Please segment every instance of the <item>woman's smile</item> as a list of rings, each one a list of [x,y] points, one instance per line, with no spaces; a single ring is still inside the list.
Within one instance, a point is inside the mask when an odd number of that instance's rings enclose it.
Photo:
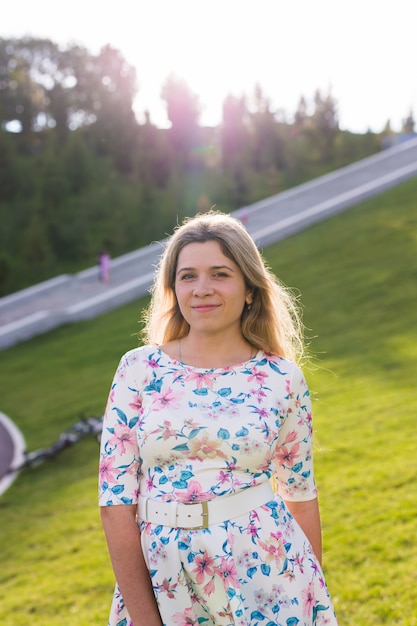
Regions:
[[[192,308],[198,312],[210,312],[214,310],[217,310],[220,306],[221,305],[210,304],[204,303],[206,304],[201,304],[192,306]]]

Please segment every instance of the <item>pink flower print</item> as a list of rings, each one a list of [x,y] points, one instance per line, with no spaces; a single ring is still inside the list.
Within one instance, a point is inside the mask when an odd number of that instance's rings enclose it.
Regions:
[[[294,559],[294,565],[297,565],[299,568],[301,573],[304,573],[304,556],[302,556],[298,553],[297,553],[295,558]]]
[[[156,410],[160,410],[164,408],[169,407],[173,409],[177,409],[180,407],[181,401],[183,394],[182,392],[174,393],[172,389],[168,388],[165,392],[154,392],[151,394],[153,402],[156,406]]]
[[[194,562],[196,567],[192,570],[196,575],[196,580],[199,585],[203,583],[205,576],[214,576],[215,572],[214,561],[208,554],[206,550],[204,553],[195,557]]]
[[[317,562],[310,559],[311,564],[311,568],[313,571],[315,576],[316,575],[320,573],[319,568]]]
[[[279,446],[277,454],[277,459],[283,466],[293,467],[295,460],[299,456],[298,451],[300,447],[300,443],[296,443],[289,449],[285,446]]]
[[[157,369],[159,366],[158,361],[154,359],[150,358],[151,359],[145,359],[144,362],[146,365],[152,369]]]
[[[276,437],[276,431],[272,430],[269,429],[269,425],[265,422],[262,426],[262,432],[266,434],[265,442],[270,446],[275,441]]]
[[[278,532],[279,533],[271,533],[269,540],[266,542],[260,540],[259,544],[266,553],[266,562],[274,561],[278,564],[285,558],[286,554],[283,540],[282,533]]]
[[[198,428],[199,428],[200,424],[192,419],[193,418],[189,418],[184,421],[184,426],[190,429],[190,430],[194,430]]]
[[[183,502],[199,502],[210,499],[209,495],[203,492],[202,487],[196,480],[191,480],[188,485],[188,488],[186,492],[181,494],[180,492],[178,495],[178,501]]]
[[[257,391],[256,392],[257,402],[260,404],[266,396],[264,389],[263,390],[262,388]]]
[[[274,454],[273,450],[269,449],[264,456],[261,463],[256,467],[257,472],[260,472],[259,471],[263,473],[268,471],[270,467],[271,462],[274,458]]]
[[[119,366],[116,373],[116,377],[118,381],[123,381],[126,377],[126,371],[128,367],[127,363],[124,360]]]
[[[254,539],[258,537],[258,529],[255,525],[254,523],[250,523],[248,527],[247,528],[247,533]]]
[[[296,409],[299,409],[301,405],[301,401],[299,397],[297,396],[294,401],[294,402]]]
[[[174,592],[176,588],[178,585],[178,583],[173,584],[166,577],[161,584],[158,584],[157,587],[158,591],[164,592],[167,596],[167,597],[171,599],[175,598],[175,596]]]
[[[116,483],[116,478],[120,472],[118,468],[114,467],[115,457],[111,456],[108,457],[103,455],[101,459],[99,468],[100,486],[102,486],[104,482],[111,483]]]
[[[255,593],[255,601],[257,605],[258,606],[262,606],[263,603],[264,593],[262,590],[257,590]]]
[[[224,585],[226,590],[232,587],[238,587],[238,579],[236,570],[233,562],[229,562],[223,557],[222,557],[220,566],[218,572],[223,580]]]
[[[237,559],[237,564],[241,567],[248,567],[251,565],[252,561],[250,552],[246,549],[245,551],[241,553]]]
[[[297,438],[297,433],[294,429],[293,431],[291,431],[287,434],[283,443],[286,444],[294,442]]]
[[[220,483],[222,485],[228,482],[230,482],[231,478],[230,473],[224,471],[222,469],[217,477],[217,479]]]
[[[115,596],[119,599],[118,600],[115,610],[115,613],[118,617],[124,609],[124,607],[125,607],[123,598],[120,597],[120,593]]]
[[[135,435],[134,431],[124,424],[117,424],[114,429],[114,433],[109,439],[109,445],[115,446],[120,454],[125,454],[129,450],[135,450],[136,446]]]
[[[173,429],[171,427],[171,422],[167,420],[164,420],[163,424],[164,425],[160,427],[162,432],[162,439],[167,440],[171,437],[177,438],[177,432]]]
[[[287,567],[288,568],[284,570],[284,578],[286,578],[290,580],[292,583],[295,579],[295,571]]]
[[[213,577],[211,580],[204,585],[203,590],[204,594],[207,596],[209,596],[213,594],[215,590],[215,586],[214,579]]]
[[[248,382],[252,382],[254,380],[258,383],[262,385],[268,377],[267,373],[263,371],[259,371],[255,366],[251,371],[252,371],[251,375],[248,378]]]
[[[123,467],[125,474],[132,476],[137,477],[140,471],[140,464],[136,462],[132,462],[127,468]]]
[[[142,397],[138,394],[135,392],[134,398],[132,402],[130,404],[129,402],[129,407],[133,409],[135,411],[139,413],[141,412],[142,406]]]
[[[328,625],[332,623],[332,619],[331,616],[329,616],[319,615],[321,614],[317,615],[317,625],[320,626],[324,626]]]
[[[290,380],[286,380],[286,384],[285,386],[287,394],[288,399],[292,399],[294,397],[294,393],[291,389],[291,384]]]
[[[178,612],[173,615],[173,620],[177,626],[193,626],[198,625],[198,620],[192,608],[186,608],[183,613]]]
[[[187,370],[187,374],[184,378],[185,381],[195,381],[197,386],[197,390],[201,390],[203,386],[205,386],[212,390],[213,384],[215,380],[216,376],[215,374],[207,372],[201,372],[197,371]]]
[[[303,615],[308,617],[312,614],[313,607],[315,604],[314,589],[313,582],[309,582],[307,589],[302,589],[303,611]]]

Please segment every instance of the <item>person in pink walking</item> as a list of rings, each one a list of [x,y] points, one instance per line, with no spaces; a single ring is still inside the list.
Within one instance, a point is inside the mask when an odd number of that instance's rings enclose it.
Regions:
[[[99,255],[98,259],[99,265],[99,280],[104,283],[108,283],[110,278],[110,255],[106,250],[102,250]]]

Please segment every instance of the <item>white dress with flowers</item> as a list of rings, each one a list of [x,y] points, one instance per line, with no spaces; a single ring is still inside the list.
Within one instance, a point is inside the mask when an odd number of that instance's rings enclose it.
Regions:
[[[142,546],[164,626],[287,626],[338,625],[321,568],[305,535],[282,501],[305,501],[316,497],[311,448],[312,417],[310,396],[302,373],[293,362],[261,352],[249,361],[223,369],[205,369],[189,366],[171,358],[156,346],[145,346],[129,352],[122,358],[114,378],[104,418],[100,464],[100,506],[120,506],[137,503],[139,493],[163,501],[200,501],[225,496],[276,477],[277,493],[274,499],[247,513],[202,530],[186,530],[140,521]],[[117,584],[109,620],[109,626],[130,626],[131,622]]]

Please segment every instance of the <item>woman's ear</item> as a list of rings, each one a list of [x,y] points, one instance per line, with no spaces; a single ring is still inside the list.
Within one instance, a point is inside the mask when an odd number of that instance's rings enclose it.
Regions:
[[[251,305],[253,301],[253,294],[252,290],[248,290],[246,296],[245,301],[247,305]]]

